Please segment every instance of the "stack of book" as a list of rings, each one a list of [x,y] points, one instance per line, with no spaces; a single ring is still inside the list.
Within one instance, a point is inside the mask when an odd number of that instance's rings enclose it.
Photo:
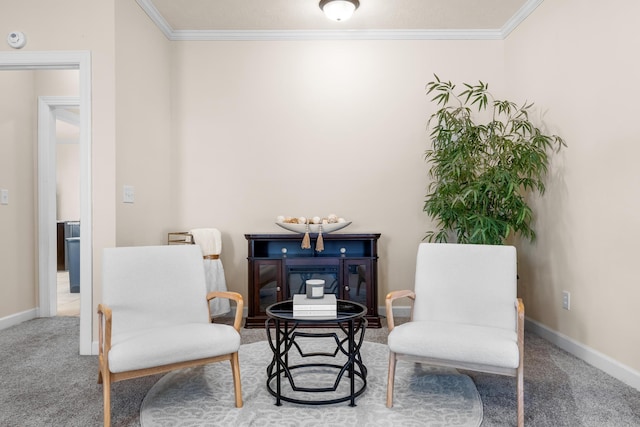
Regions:
[[[293,311],[294,317],[323,317],[328,318],[337,316],[337,302],[335,294],[326,294],[321,298],[309,298],[304,294],[295,294],[293,300]]]

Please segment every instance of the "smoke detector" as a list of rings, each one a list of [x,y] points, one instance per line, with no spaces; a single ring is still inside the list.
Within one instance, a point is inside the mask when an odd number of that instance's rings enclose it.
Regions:
[[[18,49],[23,48],[26,44],[26,36],[21,32],[17,31],[13,31],[8,34],[7,39],[8,44],[13,48]]]

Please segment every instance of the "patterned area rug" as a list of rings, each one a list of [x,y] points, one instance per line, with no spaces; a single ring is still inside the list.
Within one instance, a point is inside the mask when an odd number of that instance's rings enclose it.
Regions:
[[[479,426],[483,420],[482,403],[472,379],[455,371],[430,368],[402,361],[397,363],[393,409],[386,408],[386,386],[388,363],[388,350],[386,345],[368,342],[363,343],[361,354],[368,371],[366,391],[356,399],[356,407],[350,407],[348,402],[321,406],[283,402],[282,406],[275,406],[275,399],[266,388],[267,369],[272,353],[266,341],[240,346],[240,360],[244,405],[240,410],[234,406],[232,375],[229,363],[225,362],[171,372],[160,379],[147,394],[141,406],[140,422],[143,427],[168,426],[404,426]],[[314,372],[304,372],[304,381],[314,381],[314,385],[335,379],[337,371],[319,368]],[[342,382],[347,383],[346,376]]]

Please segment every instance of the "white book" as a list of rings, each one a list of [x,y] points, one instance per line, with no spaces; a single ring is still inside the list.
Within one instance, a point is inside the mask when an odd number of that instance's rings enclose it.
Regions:
[[[294,310],[292,315],[296,318],[337,318],[337,310]]]
[[[318,310],[323,311],[330,310],[337,311],[337,300],[335,294],[326,294],[321,298],[307,298],[305,294],[294,294],[293,301],[293,305],[294,311],[314,311]]]

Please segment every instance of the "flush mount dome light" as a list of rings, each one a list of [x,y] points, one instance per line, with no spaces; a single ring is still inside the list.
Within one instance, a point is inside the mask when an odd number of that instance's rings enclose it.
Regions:
[[[348,20],[359,6],[359,0],[321,0],[319,4],[320,9],[324,12],[325,16],[330,19],[336,21],[343,21]]]

